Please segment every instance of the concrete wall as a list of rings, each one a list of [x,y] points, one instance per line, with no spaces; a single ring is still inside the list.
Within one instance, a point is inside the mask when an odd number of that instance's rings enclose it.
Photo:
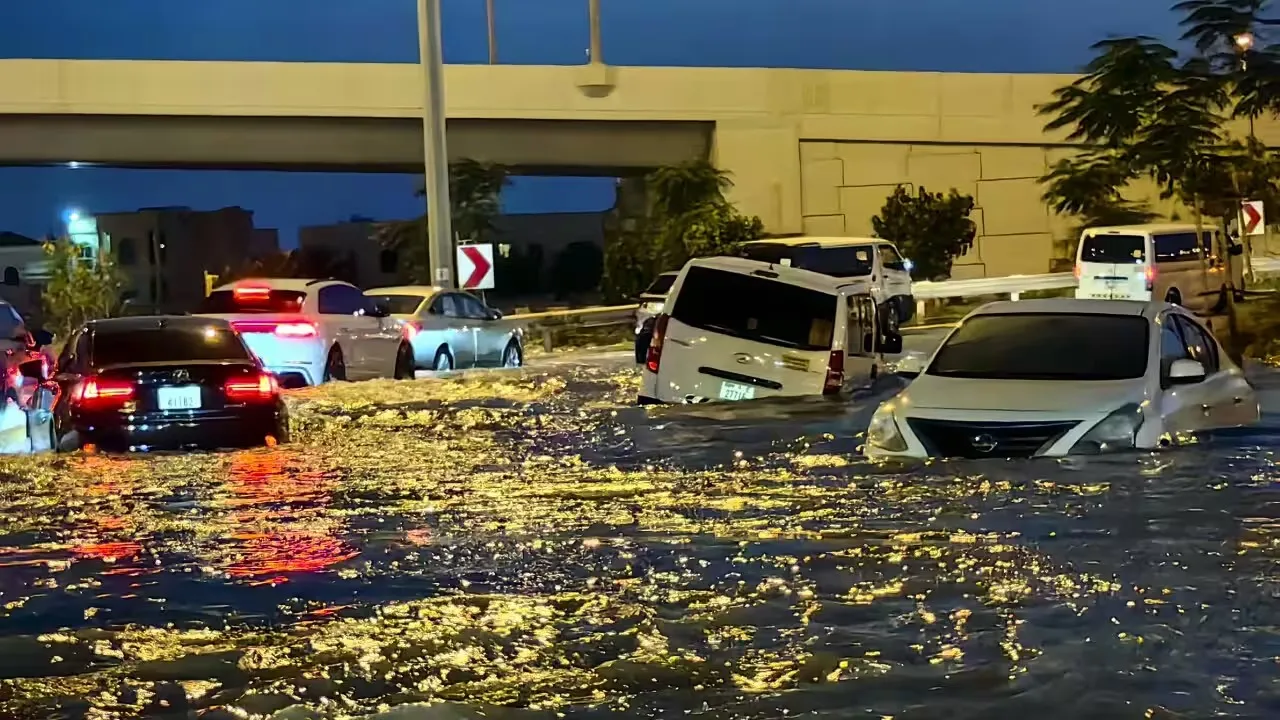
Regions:
[[[963,274],[1045,271],[1052,237],[1070,223],[1047,215],[1033,179],[1043,172],[1048,158],[1065,149],[1062,135],[1046,134],[1034,106],[1049,99],[1053,89],[1071,81],[1068,75],[927,73],[734,68],[687,68],[483,65],[446,67],[446,95],[449,118],[600,121],[702,121],[716,124],[711,156],[737,183],[731,196],[744,212],[759,215],[771,232],[860,233],[896,183],[972,192],[980,207],[981,242],[963,262]],[[227,117],[412,118],[420,115],[421,76],[417,65],[304,63],[0,60],[0,114],[139,115]],[[1280,145],[1280,124],[1268,118],[1256,124],[1259,138]]]

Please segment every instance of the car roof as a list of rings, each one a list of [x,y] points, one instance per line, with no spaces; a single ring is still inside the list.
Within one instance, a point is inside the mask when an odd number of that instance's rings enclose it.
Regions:
[[[795,247],[802,246],[841,247],[881,243],[892,244],[888,240],[877,238],[843,237],[816,237],[802,236],[796,237],[765,239],[747,242],[746,245],[767,244],[775,244]]]
[[[724,256],[699,258],[689,261],[687,267],[705,267],[743,274],[752,274],[758,271],[770,272],[777,276],[777,280],[790,284],[802,286],[826,292],[833,293],[846,286],[860,285],[845,278],[838,278],[809,270],[743,258]]]
[[[201,316],[173,315],[154,315],[150,316],[137,316],[92,320],[85,325],[95,332],[125,332],[154,330],[167,328],[182,329],[197,329],[211,326],[230,329],[230,323],[225,320]]]
[[[227,283],[215,288],[214,291],[234,290],[238,286],[246,285],[260,287],[267,287],[274,290],[305,292],[315,288],[331,285],[351,285],[347,282],[331,279],[283,278],[249,277]]]
[[[432,296],[443,291],[443,288],[435,286],[417,285],[404,285],[402,286],[395,286],[372,288],[364,291],[366,295],[402,295],[419,296],[424,298]]]
[[[1097,227],[1087,228],[1083,232],[1087,234],[1132,234],[1137,233],[1141,234],[1148,233],[1156,234],[1173,233],[1195,233],[1197,229],[1196,224],[1180,223],[1153,223],[1151,224]],[[1213,226],[1206,225],[1200,229],[1209,232],[1216,230]]]
[[[1165,310],[1178,307],[1168,303],[1149,301],[1061,298],[1045,298],[1014,301],[1010,300],[992,302],[982,306],[971,312],[968,317],[981,315],[1008,314],[1081,314],[1154,317]]]

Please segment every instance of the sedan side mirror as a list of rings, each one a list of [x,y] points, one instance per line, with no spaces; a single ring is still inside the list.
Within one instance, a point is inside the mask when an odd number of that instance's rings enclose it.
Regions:
[[[1184,358],[1172,361],[1168,373],[1168,379],[1170,383],[1175,385],[1194,384],[1201,382],[1206,378],[1206,370],[1202,364],[1194,360]]]
[[[499,320],[504,317],[503,313],[499,310],[495,309],[490,309],[488,315],[488,320]]]
[[[34,344],[37,348],[52,345],[54,341],[54,335],[49,331],[44,329],[40,329],[31,334]]]

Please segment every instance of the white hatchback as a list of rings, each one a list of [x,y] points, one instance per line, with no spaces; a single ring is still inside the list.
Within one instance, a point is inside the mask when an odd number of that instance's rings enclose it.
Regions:
[[[382,377],[413,378],[413,351],[400,323],[390,318],[356,287],[342,281],[270,278],[252,278],[215,288],[202,306],[200,314],[228,320],[268,371],[276,375],[283,387],[314,385],[331,380],[356,380]]]
[[[1165,447],[1198,432],[1257,423],[1261,412],[1255,391],[1213,336],[1195,317],[1178,306],[1157,302],[1065,299],[989,303],[970,314],[945,339],[922,372],[902,393],[879,406],[867,430],[865,452],[872,457],[917,457],[1008,458],[1086,454]]]

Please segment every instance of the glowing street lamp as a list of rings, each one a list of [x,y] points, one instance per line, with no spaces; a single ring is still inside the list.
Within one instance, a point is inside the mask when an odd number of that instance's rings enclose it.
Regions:
[[[1244,32],[1234,36],[1234,43],[1238,50],[1242,52],[1249,52],[1253,47],[1255,42],[1255,38],[1253,34],[1249,32]]]

